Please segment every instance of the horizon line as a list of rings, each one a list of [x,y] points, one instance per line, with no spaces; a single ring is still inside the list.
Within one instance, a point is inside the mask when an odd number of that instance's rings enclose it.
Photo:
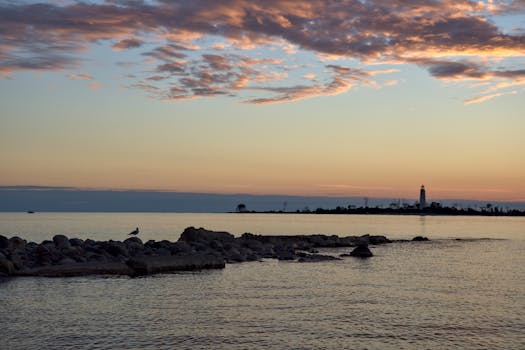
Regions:
[[[272,193],[264,194],[258,193],[226,192],[208,192],[182,191],[174,189],[158,189],[144,188],[140,189],[126,188],[106,188],[84,187],[60,186],[32,185],[0,185],[0,190],[5,190],[50,191],[82,191],[105,192],[135,192],[158,193],[170,193],[196,195],[234,196],[274,197],[310,198],[346,198],[361,199],[365,198],[373,200],[397,200],[418,201],[417,196],[411,197],[380,197],[364,195],[306,195],[294,194]],[[492,200],[484,199],[454,198],[429,198],[433,201],[463,201],[505,203],[525,203],[525,199]]]

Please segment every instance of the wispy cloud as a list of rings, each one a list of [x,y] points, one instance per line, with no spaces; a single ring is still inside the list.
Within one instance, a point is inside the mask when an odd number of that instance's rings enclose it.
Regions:
[[[71,74],[67,75],[68,78],[76,80],[92,80],[93,78],[93,76],[88,74],[80,73],[82,74]]]
[[[496,93],[492,94],[479,96],[474,98],[468,99],[464,101],[464,104],[467,105],[484,102],[491,99],[502,96],[510,94],[515,94],[518,92],[514,90],[513,91]]]

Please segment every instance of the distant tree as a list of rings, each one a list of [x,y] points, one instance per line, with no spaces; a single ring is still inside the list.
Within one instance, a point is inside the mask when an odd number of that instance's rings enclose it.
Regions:
[[[247,210],[247,209],[246,205],[241,203],[242,204],[238,204],[237,207],[237,212],[242,213],[242,212],[246,212]]]

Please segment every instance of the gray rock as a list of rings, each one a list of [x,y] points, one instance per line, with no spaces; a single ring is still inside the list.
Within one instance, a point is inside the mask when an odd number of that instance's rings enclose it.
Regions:
[[[84,241],[80,239],[76,238],[70,238],[69,241],[70,245],[74,247],[82,247],[84,245]]]
[[[73,259],[68,257],[65,257],[61,259],[58,263],[60,265],[62,265],[73,264],[77,262]]]
[[[9,240],[5,237],[6,236],[0,235],[0,249],[7,249],[9,244]]]
[[[185,242],[183,241],[180,241],[173,243],[170,247],[171,254],[174,255],[188,253],[191,251],[191,246]]]
[[[174,256],[152,257],[131,258],[126,264],[138,275],[144,275],[156,273],[170,272],[175,271],[192,270],[209,269],[224,268],[225,264],[224,260],[212,255],[189,255],[185,256]]]
[[[12,262],[4,258],[5,259],[0,259],[0,273],[2,273],[8,276],[13,275],[15,271],[15,268]]]
[[[277,247],[275,251],[276,258],[279,260],[295,260],[296,258],[295,252],[294,249],[290,248],[282,247]]]
[[[11,238],[8,241],[8,249],[11,251],[19,250],[20,249],[24,249],[25,246],[27,242],[21,238],[16,236]]]
[[[53,237],[53,241],[55,245],[58,249],[68,248],[72,246],[71,245],[68,238],[66,236],[62,235],[56,235]]]
[[[88,252],[87,254],[86,252],[86,258],[88,262],[107,262],[108,260],[106,256],[104,255],[92,252]]]
[[[140,253],[144,250],[144,246],[141,240],[137,237],[132,237],[125,240],[124,243],[125,244],[130,255],[136,255]]]
[[[190,243],[190,242],[201,241],[210,242],[214,240],[225,241],[231,241],[235,238],[233,235],[227,232],[214,231],[210,231],[203,228],[197,229],[193,227],[187,227],[181,235],[178,241],[184,241]]]
[[[298,262],[318,262],[329,261],[340,260],[342,259],[332,256],[328,255],[314,254],[303,254],[298,260]]]
[[[382,235],[372,235],[374,236],[369,236],[369,244],[376,245],[391,243],[392,243],[392,241]]]
[[[39,267],[16,272],[16,275],[23,276],[62,277],[82,276],[89,275],[131,275],[135,272],[123,262],[106,262],[102,263],[96,262],[88,262],[86,263],[70,263],[62,265],[58,265]]]
[[[104,248],[106,252],[115,257],[119,256],[129,256],[129,254],[128,250],[126,246],[123,242],[115,241],[109,241],[105,246]]]
[[[127,245],[138,245],[143,247],[144,245],[141,239],[137,237],[131,237],[127,239],[123,242]]]
[[[368,258],[373,256],[372,252],[370,250],[367,245],[358,245],[350,254],[350,256],[362,258]]]
[[[76,262],[85,262],[86,260],[85,253],[81,247],[79,246],[72,246],[72,247],[64,249],[62,249],[61,253],[67,257],[68,257],[72,259]]]

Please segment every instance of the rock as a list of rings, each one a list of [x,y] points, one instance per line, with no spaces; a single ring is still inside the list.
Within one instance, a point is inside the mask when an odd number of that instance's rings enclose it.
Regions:
[[[106,262],[108,261],[107,257],[101,254],[96,253],[92,252],[88,252],[87,254],[86,252],[86,258],[88,262]]]
[[[68,257],[65,257],[61,259],[58,263],[60,265],[62,265],[73,264],[77,262],[73,259]]]
[[[417,236],[413,238],[412,241],[428,241],[430,240],[426,237],[422,236]]]
[[[124,256],[126,257],[130,255],[126,246],[123,242],[115,241],[110,241],[102,248],[104,248],[106,252],[115,257],[120,256]]]
[[[11,261],[13,265],[15,270],[21,270],[25,268],[28,260],[26,254],[21,250],[17,250],[11,254],[10,261]]]
[[[183,241],[177,241],[170,246],[170,250],[172,255],[182,254],[189,253],[191,250],[191,246],[185,242]]]
[[[368,246],[364,245],[358,245],[350,254],[350,256],[364,258],[372,257],[373,255]]]
[[[17,236],[10,238],[8,241],[8,248],[10,251],[14,251],[19,249],[23,249],[25,247],[26,243],[26,241],[19,237],[15,237]]]
[[[71,245],[68,238],[66,236],[62,235],[56,235],[53,237],[53,241],[55,245],[58,249],[69,248]]]
[[[247,258],[245,254],[238,249],[234,247],[231,248],[231,249],[226,252],[225,253],[226,260],[229,262],[242,262],[246,261]]]
[[[392,241],[382,235],[372,235],[374,236],[369,236],[369,244],[376,245],[391,243],[392,243]]]
[[[15,271],[15,268],[12,262],[4,258],[5,259],[0,259],[0,273],[2,273],[8,276],[13,275]]]
[[[296,258],[295,252],[294,249],[290,248],[278,247],[275,252],[276,258],[279,260],[295,260]]]
[[[241,245],[244,247],[249,249],[253,251],[261,251],[263,248],[263,243],[257,240],[251,239],[242,239],[241,241]]]
[[[69,241],[70,245],[74,247],[82,247],[84,245],[84,241],[80,239],[76,238],[70,238]]]
[[[6,236],[0,235],[0,249],[7,249],[9,244],[9,240],[5,237]]]
[[[144,246],[141,240],[137,237],[132,237],[125,240],[124,243],[125,244],[130,255],[136,255],[140,253],[144,250]]]
[[[148,257],[132,258],[127,261],[127,265],[138,275],[143,275],[166,272],[191,270],[225,268],[224,259],[211,255],[188,255],[186,256],[174,256],[152,257]]]
[[[137,237],[131,237],[127,239],[123,242],[127,245],[137,245],[144,246],[144,245],[141,239]]]
[[[181,235],[178,241],[184,241],[190,243],[190,242],[201,241],[210,242],[214,240],[225,241],[231,241],[235,238],[233,235],[227,232],[214,231],[210,231],[203,228],[197,229],[193,227],[187,227]]]
[[[316,262],[329,261],[340,260],[342,259],[332,256],[328,255],[316,254],[305,254],[299,258],[298,262]]]
[[[62,249],[62,254],[69,258],[73,259],[76,262],[84,262],[87,260],[85,256],[85,254],[83,250],[80,246],[73,246],[71,247],[66,249]]]
[[[71,263],[63,265],[57,265],[40,267],[16,272],[16,275],[23,276],[63,277],[82,276],[89,275],[131,275],[135,273],[131,268],[124,263],[120,262],[106,262],[102,263],[98,262],[88,262],[86,263]]]

